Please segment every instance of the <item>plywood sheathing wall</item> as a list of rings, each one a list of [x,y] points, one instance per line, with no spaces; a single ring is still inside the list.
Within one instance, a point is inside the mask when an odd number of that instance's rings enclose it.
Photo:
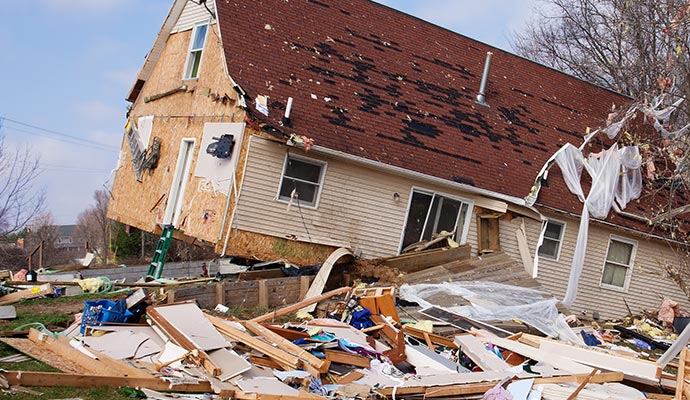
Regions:
[[[113,197],[109,211],[110,218],[153,232],[157,223],[161,223],[166,204],[165,200],[151,211],[159,200],[170,188],[182,138],[196,138],[193,163],[190,171],[194,171],[195,161],[199,154],[203,131],[205,122],[240,122],[245,120],[245,112],[236,106],[236,94],[225,72],[216,24],[212,24],[207,37],[198,80],[182,80],[191,34],[191,30],[172,34],[161,57],[133,107],[131,115],[135,117],[149,115],[158,116],[154,121],[152,135],[161,137],[161,153],[158,167],[151,174],[144,172],[143,182],[136,181],[126,139],[122,142],[123,161],[113,184]],[[183,229],[186,235],[199,238],[213,243],[217,241],[227,197],[220,193],[207,192],[200,184],[203,178],[191,176],[188,183],[180,220],[184,219]],[[243,166],[247,156],[246,149],[249,132],[245,132],[244,140],[240,154],[236,176],[239,187]],[[171,90],[184,84],[189,90],[145,103],[145,98]],[[233,101],[224,103],[209,96],[210,93],[229,96]],[[187,118],[174,117],[183,115],[196,116]],[[231,204],[230,215],[235,204]]]

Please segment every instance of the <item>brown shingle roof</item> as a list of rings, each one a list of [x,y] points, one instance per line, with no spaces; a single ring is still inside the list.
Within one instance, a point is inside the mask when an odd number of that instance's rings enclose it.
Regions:
[[[323,0],[217,0],[217,10],[229,74],[253,98],[258,95],[270,95],[268,119],[253,111],[252,115],[278,128],[288,97],[294,97],[290,127],[284,131],[311,137],[321,146],[422,173],[517,197],[526,197],[543,163],[567,141],[579,144],[587,126],[598,127],[613,103],[625,105],[628,98],[447,30],[379,4],[364,0],[331,1]],[[550,179],[550,187],[543,191],[540,201],[566,211],[580,210],[580,204],[559,179]],[[487,107],[475,103],[487,51],[494,52],[486,94]]]

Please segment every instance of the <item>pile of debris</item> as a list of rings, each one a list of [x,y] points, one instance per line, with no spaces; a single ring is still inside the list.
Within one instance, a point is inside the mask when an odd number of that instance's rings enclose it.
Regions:
[[[234,319],[221,304],[214,311],[204,311],[193,302],[149,305],[141,311],[141,304],[154,301],[137,290],[124,300],[127,310],[117,310],[107,301],[89,301],[80,320],[61,333],[31,329],[27,338],[2,338],[3,342],[64,372],[60,373],[9,371],[0,372],[4,385],[93,387],[102,386],[139,388],[146,396],[156,399],[160,391],[182,393],[213,393],[216,397],[241,399],[356,398],[382,397],[393,398],[425,397],[430,398],[544,399],[647,399],[641,391],[621,382],[640,384],[650,389],[659,389],[662,365],[627,354],[524,333],[514,334],[491,324],[460,315],[438,306],[426,307],[419,312],[436,321],[399,318],[411,308],[396,306],[395,287],[356,287],[343,287],[275,310],[267,314],[244,320]],[[423,301],[439,293],[431,293],[431,286],[402,286],[403,297]],[[476,282],[454,290],[475,305],[479,302]],[[493,296],[496,303],[509,289],[522,296],[539,291],[502,285],[502,296]],[[112,323],[127,313],[136,315],[138,305],[141,315],[132,323]],[[529,320],[540,328],[557,332],[564,327],[543,326],[536,320]],[[325,314],[321,319],[310,316],[319,302],[317,313]]]

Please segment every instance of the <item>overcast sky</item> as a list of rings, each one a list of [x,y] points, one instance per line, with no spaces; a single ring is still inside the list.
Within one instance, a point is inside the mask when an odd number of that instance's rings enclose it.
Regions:
[[[0,75],[3,83],[0,98],[1,135],[12,148],[27,146],[33,154],[40,155],[42,173],[36,187],[45,187],[49,208],[58,224],[74,224],[78,214],[93,203],[93,192],[112,182],[112,170],[116,165],[123,129],[127,104],[124,100],[173,0],[23,0],[2,2],[0,14],[4,17],[0,26]],[[425,0],[380,0],[384,4],[486,43],[508,50],[510,34],[524,26],[537,0]]]

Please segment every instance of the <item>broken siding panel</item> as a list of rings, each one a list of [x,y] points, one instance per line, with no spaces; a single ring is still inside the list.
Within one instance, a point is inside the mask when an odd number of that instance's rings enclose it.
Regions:
[[[657,240],[647,240],[628,233],[616,230],[594,223],[590,227],[585,263],[575,303],[571,309],[575,311],[586,311],[590,317],[593,311],[598,311],[602,318],[613,318],[623,316],[628,313],[623,299],[627,302],[633,313],[638,313],[643,309],[653,309],[658,306],[664,294],[681,303],[681,307],[689,307],[690,303],[685,295],[675,282],[664,276],[663,267],[665,263],[677,264],[677,258],[667,243]],[[626,292],[599,287],[610,234],[637,241],[637,249],[629,287]],[[558,298],[563,298],[566,289],[577,236],[578,220],[558,218],[567,223],[559,261],[540,258],[538,281]]]
[[[212,17],[203,5],[198,4],[193,1],[189,0],[185,6],[177,22],[170,31],[174,33],[192,29],[197,24],[205,21],[209,21]],[[207,0],[206,4],[211,11],[215,14],[216,12],[214,0]],[[211,22],[215,22],[215,20]]]

